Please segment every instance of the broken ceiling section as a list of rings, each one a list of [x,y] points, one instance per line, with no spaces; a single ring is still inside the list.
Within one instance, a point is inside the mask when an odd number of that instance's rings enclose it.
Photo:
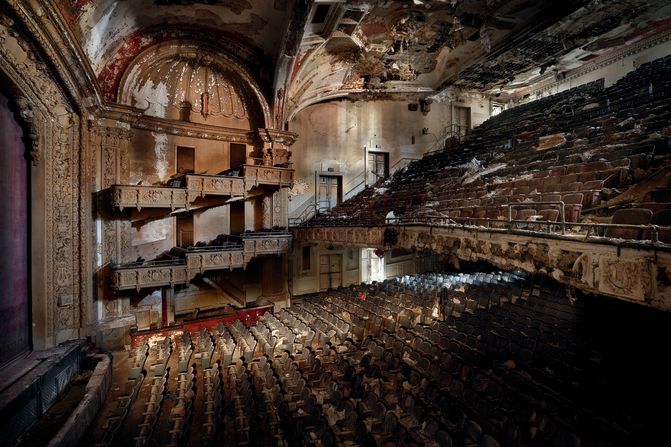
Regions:
[[[140,0],[127,1],[105,0],[52,0],[61,12],[88,61],[106,99],[116,102],[121,78],[136,58],[149,49],[167,42],[195,43],[234,55],[257,78],[271,107],[275,126],[282,129],[296,112],[313,103],[344,97],[355,99],[444,97],[446,88],[502,96],[501,100],[520,97],[531,86],[561,80],[574,70],[606,60],[651,37],[671,32],[671,8],[669,0],[455,0]]]
[[[502,52],[494,57],[479,63],[446,80],[444,84],[463,89],[473,89],[497,95],[503,92],[505,97],[515,97],[520,89],[545,81],[553,82],[564,79],[571,71],[607,58],[646,38],[668,30],[671,26],[671,7],[667,0],[639,1],[623,1],[591,1],[571,14],[542,30],[515,43],[514,47]]]
[[[479,59],[485,59],[509,38],[517,35],[547,13],[548,1],[531,2],[519,0],[478,1],[472,0],[422,0],[400,1],[318,1],[313,5],[304,32],[300,54],[296,59],[288,97],[288,116],[307,105],[328,99],[359,94],[363,92],[388,96],[395,93],[425,95],[431,94],[444,83],[450,73],[458,74]],[[561,11],[573,11],[581,2],[569,2]],[[550,8],[553,15],[558,8]]]

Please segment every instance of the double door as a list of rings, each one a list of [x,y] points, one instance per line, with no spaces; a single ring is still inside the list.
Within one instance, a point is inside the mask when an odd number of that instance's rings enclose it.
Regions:
[[[320,290],[323,291],[332,288],[336,288],[342,286],[342,254],[322,254],[320,257]]]

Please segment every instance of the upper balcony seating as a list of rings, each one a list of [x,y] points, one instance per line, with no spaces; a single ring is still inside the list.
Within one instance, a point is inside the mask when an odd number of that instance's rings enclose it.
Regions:
[[[668,128],[666,119],[671,93],[667,79],[671,72],[671,59],[666,58],[639,68],[605,90],[601,80],[505,111],[482,124],[456,149],[431,153],[414,162],[385,182],[366,189],[351,199],[315,217],[310,225],[381,225],[391,210],[396,218],[416,218],[420,216],[441,216],[461,222],[487,219],[506,220],[511,217],[519,219],[517,206],[509,211],[509,204],[548,201],[564,202],[565,222],[577,223],[585,216],[611,214],[616,210],[601,208],[602,202],[619,194],[654,170],[669,164]],[[657,211],[666,209],[671,198],[659,193],[649,195],[644,203],[634,205]],[[530,215],[553,217],[556,213],[542,210],[559,209],[559,204],[548,207],[530,205],[538,212]],[[542,136],[553,136],[551,146],[541,149],[538,143]],[[572,231],[585,231],[581,226],[571,226]]]

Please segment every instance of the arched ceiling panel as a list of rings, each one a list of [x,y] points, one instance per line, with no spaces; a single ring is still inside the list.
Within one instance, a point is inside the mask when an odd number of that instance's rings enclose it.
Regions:
[[[265,126],[269,119],[269,107],[258,85],[251,74],[233,58],[212,48],[205,48],[194,42],[175,41],[166,42],[151,48],[134,59],[120,82],[118,99],[120,103],[136,107],[143,110],[146,115],[162,118],[192,121],[227,127],[254,129]]]
[[[175,0],[68,0],[56,2],[89,60],[91,67],[98,79],[107,99],[113,99],[113,92],[118,84],[119,78],[131,60],[146,48],[164,41],[180,38],[218,44],[227,49],[251,67],[259,77],[270,84],[275,60],[282,41],[279,37],[285,33],[293,2],[289,0],[254,1],[250,0],[213,0],[207,1]]]

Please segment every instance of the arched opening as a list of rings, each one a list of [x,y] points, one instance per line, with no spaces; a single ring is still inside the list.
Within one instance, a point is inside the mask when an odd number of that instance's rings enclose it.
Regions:
[[[0,320],[3,328],[0,337],[0,368],[31,348],[30,313],[30,280],[29,257],[30,249],[29,178],[23,130],[17,121],[7,92],[0,90],[0,189],[3,193],[3,209],[0,215],[0,285]]]

